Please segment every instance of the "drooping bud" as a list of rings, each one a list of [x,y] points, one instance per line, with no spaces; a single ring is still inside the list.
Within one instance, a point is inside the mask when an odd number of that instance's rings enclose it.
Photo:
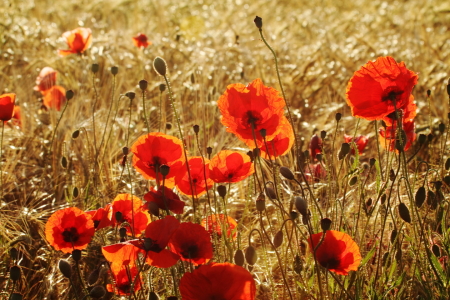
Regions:
[[[352,186],[356,184],[358,180],[358,176],[354,176],[350,179],[349,184],[351,186]]]
[[[271,199],[277,199],[277,196],[273,188],[268,186],[265,187],[265,192],[266,196],[267,196]]]
[[[234,260],[235,264],[242,267],[244,264],[245,260],[243,251],[241,249],[237,249],[234,256]]]
[[[89,296],[95,299],[99,299],[103,297],[106,293],[106,291],[104,287],[99,285],[94,287],[93,287],[89,294]]]
[[[262,18],[258,16],[256,16],[254,20],[254,22],[257,28],[261,30],[263,25],[262,20]]]
[[[282,166],[281,168],[280,166],[280,174],[285,178],[289,180],[293,180],[295,179],[294,175],[290,169],[286,167]]]
[[[445,163],[445,169],[448,171],[450,168],[450,158],[447,158],[447,159]]]
[[[117,66],[113,66],[112,68],[111,66],[111,71],[112,75],[115,75],[113,76],[117,75],[119,70]]]
[[[246,250],[245,253],[245,258],[247,263],[252,266],[255,264],[258,258],[257,252],[256,251],[254,247],[250,245]]]
[[[398,207],[399,214],[402,219],[403,220],[408,223],[411,223],[411,218],[409,210],[406,205],[402,202],[401,202]]]
[[[218,185],[217,187],[217,191],[220,197],[224,198],[225,197],[227,193],[227,189],[226,186],[222,185]]]
[[[256,208],[259,212],[263,212],[265,209],[265,201],[266,203],[265,197],[263,193],[260,193],[255,203],[256,203]]]
[[[350,152],[351,148],[349,143],[342,143],[341,148],[338,154],[338,159],[341,160]]]
[[[324,218],[320,221],[321,229],[324,231],[322,232],[327,232],[325,231],[330,230],[332,222],[329,218]]]
[[[295,206],[301,215],[304,216],[308,214],[308,205],[307,200],[300,196],[296,196],[294,199],[294,202]]]
[[[97,267],[96,269],[89,274],[88,279],[88,284],[90,285],[94,285],[98,280],[100,273],[100,267]]]
[[[390,240],[391,244],[395,244],[394,243],[397,237],[397,230],[395,229],[393,230],[392,231],[390,236]]]
[[[283,234],[282,230],[279,230],[275,235],[273,239],[273,244],[275,248],[277,248],[281,246],[283,242]]]
[[[92,73],[96,74],[99,70],[99,65],[97,63],[93,63],[95,64],[92,64],[91,69]]]
[[[158,56],[154,59],[153,66],[156,72],[161,76],[165,76],[167,71],[167,65],[164,59]]]
[[[72,268],[70,264],[70,263],[65,260],[61,259],[58,265],[59,269],[63,275],[67,278],[71,278],[72,272]]]
[[[289,214],[290,215],[290,219],[292,220],[296,220],[297,219],[299,215],[296,211],[292,210]]]
[[[77,139],[79,137],[80,131],[78,128],[77,130],[75,130],[72,134],[72,139]]]
[[[420,208],[423,204],[426,198],[426,190],[424,186],[420,186],[422,187],[419,187],[415,195],[415,202],[416,206]]]

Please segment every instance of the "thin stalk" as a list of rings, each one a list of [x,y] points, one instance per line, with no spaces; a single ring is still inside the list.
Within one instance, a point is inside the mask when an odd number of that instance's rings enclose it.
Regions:
[[[113,78],[113,83],[112,92],[111,101],[108,113],[106,120],[106,122],[104,126],[104,130],[102,136],[101,142],[99,147],[100,151],[103,145],[104,141],[104,139],[106,134],[108,123],[112,110],[115,93],[116,77],[116,75],[114,75]]]
[[[3,146],[4,128],[4,123],[5,122],[1,121],[2,125],[2,127],[0,139],[0,199],[3,199],[4,190],[3,179],[2,159],[3,151]]]
[[[143,107],[144,119],[147,130],[147,133],[150,133],[150,128],[148,122],[146,111],[145,102],[146,99],[145,94],[145,90],[142,90],[142,99]]]

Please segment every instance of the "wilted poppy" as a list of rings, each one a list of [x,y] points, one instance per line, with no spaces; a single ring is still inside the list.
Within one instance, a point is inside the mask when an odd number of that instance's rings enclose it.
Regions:
[[[317,154],[321,154],[323,149],[323,143],[321,138],[315,134],[314,134],[310,141],[310,145],[309,146],[310,150],[310,154],[313,160],[314,159],[315,159]]]
[[[36,85],[34,88],[35,91],[45,92],[46,91],[55,85],[56,85],[57,73],[53,68],[49,67],[44,67],[40,72],[38,77],[36,79]]]
[[[358,151],[358,152],[360,156],[363,152],[368,143],[368,137],[363,135],[357,136],[359,137],[354,138],[351,136],[344,134],[344,139],[346,143],[351,143],[352,141],[356,144]],[[355,151],[352,147],[351,152],[351,154],[355,155]]]
[[[213,181],[217,183],[236,182],[242,181],[249,176],[254,173],[254,167],[249,156],[245,154],[235,151],[227,150],[223,150],[218,153],[211,159],[209,167],[210,171],[210,176]]]
[[[161,187],[158,189],[151,187],[150,191],[144,195],[144,200],[147,201],[145,205],[148,209],[148,202],[152,202],[156,203],[159,209],[171,211],[176,214],[182,214],[185,204],[185,202],[181,200],[179,196],[170,189],[166,187]],[[164,190],[164,195],[163,193]]]
[[[418,79],[418,75],[412,71],[407,69],[404,62],[398,63],[391,57],[380,57],[374,62],[369,62],[356,71],[350,80],[347,87],[346,97],[347,103],[351,108],[353,116],[363,118],[367,120],[380,120],[393,112],[395,108],[400,109],[405,108],[408,104],[412,90]]]
[[[166,165],[170,168],[169,172],[166,176],[164,185],[168,187],[174,187],[176,180],[183,175],[186,168],[185,163],[185,159],[183,153],[183,146],[182,141],[175,137],[157,132],[153,132],[138,138],[131,148],[131,152],[134,152],[133,161],[133,165],[137,171],[143,175],[147,179],[157,179],[159,183],[162,183],[162,177],[160,169],[161,165]]]
[[[269,153],[271,158],[275,158],[286,154],[290,151],[294,143],[295,138],[292,126],[285,116],[280,120],[280,131],[272,140],[268,141],[266,138],[267,144],[267,149],[265,143],[257,145],[261,151],[261,157],[266,158],[264,159],[269,159]]]
[[[222,115],[221,123],[227,127],[227,131],[233,133],[240,139],[255,149],[254,136],[258,142],[264,141],[259,130],[266,129],[266,140],[272,140],[280,131],[280,122],[284,114],[284,109],[285,103],[283,99],[275,89],[263,85],[261,79],[256,79],[246,86],[240,83],[228,85],[226,92],[218,99],[218,105]]]
[[[111,274],[114,280],[115,284],[107,284],[107,291],[119,295],[129,295],[133,292],[139,291],[141,288],[141,277],[137,278],[139,272],[136,265],[129,266],[121,266],[113,263],[111,266]]]
[[[49,89],[43,92],[44,97],[43,100],[43,104],[48,108],[52,108],[58,111],[60,111],[62,107],[65,103],[66,101],[66,91],[63,87],[59,86],[54,86]]]
[[[350,236],[346,233],[332,230],[327,230],[324,240],[322,242],[315,252],[316,258],[320,265],[339,275],[347,275],[349,271],[356,271],[362,259],[358,245],[354,242]],[[323,232],[312,235],[308,241],[312,252],[314,250],[321,240]]]
[[[145,48],[152,44],[148,39],[146,35],[141,33],[137,33],[139,34],[132,38],[133,42],[136,47],[141,48],[141,47]]]
[[[225,230],[228,237],[232,236],[234,240],[237,236],[237,232],[236,230],[237,224],[235,220],[229,216],[226,217],[224,214],[214,214],[202,219],[201,224],[207,231],[211,235],[216,234],[220,238]]]
[[[59,250],[65,253],[71,253],[74,249],[82,250],[86,248],[95,233],[94,224],[90,215],[75,207],[72,207],[59,210],[52,214],[45,225],[45,233],[47,241],[57,250]]]
[[[149,215],[147,211],[143,209],[143,202],[137,197],[133,195],[127,194],[119,194],[112,203],[112,209],[111,220],[114,225],[121,224],[125,222],[131,226],[126,226],[128,234],[132,234],[137,235],[146,228],[150,220]],[[118,211],[120,213],[121,219],[117,220]],[[130,227],[134,230],[131,233]]]
[[[212,245],[209,233],[207,232],[205,228],[200,225],[189,222],[181,223],[177,231],[173,235],[171,240],[169,243],[171,250],[178,254],[182,260],[189,261],[196,265],[203,264],[207,262],[211,259],[213,254],[212,249]]]
[[[3,121],[8,121],[13,117],[15,104],[16,94],[12,93],[7,93],[9,94],[4,94],[0,96],[0,120]]]
[[[239,300],[251,300],[255,299],[256,291],[256,287],[254,279],[250,272],[240,266],[229,263],[212,263],[195,269],[192,273],[186,272],[180,280],[180,292],[183,300],[205,300],[216,299]]]
[[[111,216],[110,212],[111,208],[111,204],[109,204],[104,207],[106,208],[100,208],[96,210],[88,211],[86,213],[92,216],[92,221],[93,219],[95,229],[98,230],[113,225],[113,223],[110,218]]]
[[[190,177],[186,170],[185,174],[177,181],[177,188],[182,194],[190,196],[193,194],[198,197],[206,193],[206,186],[208,190],[213,186],[214,182],[210,179],[209,172],[209,160],[205,158],[205,165],[203,162],[203,158],[200,156],[196,156],[188,158],[188,162],[190,170]],[[191,185],[192,184],[193,193],[192,194]]]
[[[90,47],[92,40],[92,33],[90,28],[84,28],[80,27],[70,31],[66,32],[62,35],[70,49],[68,50],[58,50],[58,54],[61,56],[65,56],[71,54],[80,54],[86,51]]]
[[[393,126],[388,126],[384,129],[383,127],[379,129],[379,139],[381,146],[389,151],[396,151],[396,140],[398,136],[397,133],[397,127],[395,122]],[[409,122],[403,123],[403,128],[405,135],[406,141],[403,141],[404,147],[404,151],[407,151],[415,140],[416,139],[415,126],[414,120],[413,122]]]
[[[320,163],[316,163],[314,164],[310,164],[306,165],[304,171],[306,179],[310,182],[318,182],[327,178],[327,173],[325,167]]]

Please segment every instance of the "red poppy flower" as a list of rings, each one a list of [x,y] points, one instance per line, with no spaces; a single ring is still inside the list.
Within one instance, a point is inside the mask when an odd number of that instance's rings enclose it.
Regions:
[[[104,207],[106,208],[100,208],[96,210],[89,211],[85,212],[90,215],[91,215],[92,219],[93,220],[95,229],[98,230],[113,225],[113,223],[110,218],[110,214],[111,204],[109,204]]]
[[[12,123],[20,127],[22,126],[21,119],[21,110],[20,106],[16,105],[15,105],[12,119],[13,119]]]
[[[210,171],[210,176],[213,181],[217,183],[236,182],[242,181],[249,176],[254,173],[254,167],[249,156],[245,154],[239,152],[228,150],[223,150],[218,153],[211,159],[209,167]]]
[[[358,245],[354,242],[350,236],[346,233],[332,230],[327,230],[324,240],[316,250],[316,258],[320,265],[339,275],[347,275],[349,271],[356,271],[362,259]],[[312,252],[319,243],[323,233],[318,233],[312,235],[308,241]]]
[[[192,273],[186,272],[180,280],[180,292],[183,300],[205,300],[216,299],[239,300],[251,300],[255,299],[256,291],[256,287],[255,282],[250,272],[239,266],[229,263],[210,263],[212,264],[202,266],[194,270]]]
[[[176,214],[182,214],[185,204],[185,202],[181,200],[179,196],[170,189],[166,187],[160,187],[159,191],[152,187],[151,187],[150,191],[144,195],[144,199],[148,202],[145,204],[143,209],[148,209],[148,203],[153,202],[158,205],[159,209],[164,210],[169,209],[167,210],[171,211]],[[163,189],[164,191],[164,198],[163,195]]]
[[[216,214],[207,217],[207,218],[202,219],[201,224],[207,231],[211,235],[215,234],[219,237],[221,237],[224,230],[226,230],[228,237],[232,236],[234,240],[237,236],[237,231],[234,229],[238,226],[235,220],[229,216],[227,217],[223,214]]]
[[[327,178],[327,173],[325,168],[321,163],[318,163],[314,164],[310,164],[306,165],[304,170],[305,176],[309,183],[310,182],[319,182]]]
[[[344,139],[346,143],[351,143],[352,141],[355,142],[356,145],[358,150],[359,155],[361,155],[363,152],[368,143],[368,137],[363,135],[357,136],[359,137],[354,138],[351,136],[344,134]],[[351,152],[351,154],[355,155],[355,151],[352,147]]]
[[[167,268],[173,266],[179,260],[179,256],[166,248],[171,237],[178,228],[180,224],[178,220],[172,216],[167,216],[163,219],[154,221],[147,226],[144,239],[129,241],[108,246],[102,247],[102,252],[106,260],[121,265],[126,265],[133,264],[138,257],[139,252],[146,258],[146,262],[150,265],[162,268]]]
[[[47,241],[57,250],[59,250],[65,253],[71,253],[74,249],[82,250],[86,248],[95,233],[94,224],[90,215],[75,207],[71,207],[57,211],[51,215],[46,224],[45,231]]]
[[[205,159],[205,165],[201,156],[196,156],[188,158],[188,162],[190,170],[190,175],[193,191],[194,189],[194,195],[198,197],[206,193],[206,185],[209,190],[213,186],[214,182],[210,179],[209,172],[209,160]],[[180,178],[177,183],[177,188],[182,194],[190,196],[192,195],[191,186],[189,179],[189,175],[186,170],[183,177]],[[206,175],[206,181],[205,178],[205,173]]]
[[[44,67],[40,72],[38,77],[36,79],[36,85],[34,88],[35,91],[39,91],[42,92],[46,91],[55,85],[56,85],[57,71],[50,67]]]
[[[150,133],[142,136],[132,146],[131,150],[134,154],[133,159],[133,165],[137,171],[143,175],[147,179],[156,179],[160,182],[162,182],[162,177],[160,171],[160,165],[166,165],[170,167],[169,173],[165,178],[165,186],[172,188],[179,177],[183,175],[186,168],[182,141],[175,137],[161,133]]]
[[[218,99],[218,105],[222,115],[221,123],[227,127],[227,131],[233,133],[240,139],[249,145],[252,145],[251,148],[255,148],[252,126],[253,126],[256,139],[259,143],[264,141],[260,133],[261,128],[266,130],[266,140],[272,140],[280,131],[280,122],[284,114],[284,109],[285,103],[282,97],[280,97],[278,91],[270,87],[264,86],[261,79],[256,79],[247,86],[239,83],[228,85],[226,92]]]
[[[13,117],[14,111],[16,94],[10,93],[6,94],[4,94],[0,96],[0,120],[3,121],[8,121]]]
[[[58,54],[61,56],[66,56],[70,54],[80,54],[86,51],[90,47],[92,40],[92,34],[91,29],[79,27],[71,31],[66,32],[62,35],[70,49],[68,50],[58,50]]]
[[[149,215],[147,211],[143,209],[143,202],[138,197],[127,194],[119,194],[112,203],[112,209],[111,220],[114,225],[124,223],[122,222],[126,222],[131,226],[126,226],[128,234],[132,234],[130,227],[132,228],[135,235],[137,235],[145,229],[150,221]],[[121,212],[122,218],[119,222],[116,218],[117,212]]]
[[[417,106],[416,106],[413,95],[410,95],[410,98],[408,103],[407,106],[399,110],[402,114],[402,118],[401,119],[403,123],[412,122],[414,119],[416,115]],[[388,126],[392,126],[395,120],[395,115],[396,114],[392,113],[386,117],[382,119],[385,123]]]
[[[393,151],[397,152],[395,147],[396,139],[396,129],[397,127],[395,123],[393,126],[388,126],[385,128],[379,128],[379,139],[381,146],[389,151]],[[415,140],[416,139],[415,126],[415,122],[407,122],[403,124],[403,129],[406,135],[406,144],[404,140],[403,143],[405,144],[404,151],[407,151]]]
[[[136,265],[129,266],[120,266],[113,263],[111,266],[112,276],[114,279],[115,285],[107,284],[107,288],[108,292],[114,293],[117,295],[130,295],[132,291],[130,290],[133,286],[133,292],[138,292],[141,288],[141,277],[139,274],[139,278],[136,279],[136,276],[138,276],[138,270]]]
[[[141,33],[138,33],[138,35],[132,38],[133,42],[136,47],[141,48],[141,47],[145,48],[152,44],[148,39],[146,35]]]
[[[66,101],[66,96],[65,98],[66,91],[63,87],[59,86],[54,86],[49,89],[43,92],[44,97],[43,100],[43,104],[48,108],[52,108],[58,111],[60,111],[62,106],[64,105]]]
[[[418,75],[406,68],[404,62],[398,63],[391,57],[380,57],[374,62],[369,62],[356,71],[350,80],[347,87],[346,97],[347,103],[351,108],[353,116],[363,118],[369,120],[380,120],[395,111],[395,107],[399,109],[405,108],[408,104],[411,92],[418,79]]]
[[[294,143],[295,139],[293,129],[290,123],[285,116],[280,120],[280,131],[272,140],[268,141],[266,138],[268,150],[264,143],[258,145],[261,151],[261,157],[269,160],[269,153],[271,158],[275,158],[287,154],[291,149]],[[252,145],[248,145],[249,147]]]
[[[321,154],[323,149],[323,143],[321,138],[315,134],[314,134],[310,141],[310,147],[309,145],[310,150],[310,154],[313,160],[314,159],[315,159],[317,154]]]
[[[209,233],[200,225],[189,222],[181,223],[178,229],[174,234],[169,244],[170,248],[181,257],[182,260],[189,261],[196,265],[203,264],[207,262],[211,259],[213,254],[212,249],[212,245]]]

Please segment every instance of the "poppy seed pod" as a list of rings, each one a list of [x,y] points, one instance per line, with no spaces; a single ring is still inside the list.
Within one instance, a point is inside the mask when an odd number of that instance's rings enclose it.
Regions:
[[[133,100],[135,97],[135,93],[133,92],[128,92],[124,95],[126,96],[131,100]]]
[[[119,211],[118,210],[115,214],[115,218],[117,222],[121,222],[123,218],[123,214]]]
[[[91,69],[92,73],[96,74],[99,70],[99,64],[94,63],[93,65],[92,63]]]
[[[426,190],[424,186],[420,186],[422,187],[419,187],[415,195],[415,202],[416,206],[420,208],[423,204],[426,198]]]
[[[73,261],[79,262],[81,260],[82,254],[81,250],[76,249],[72,251],[72,258],[75,260]]]
[[[72,134],[72,139],[77,139],[79,137],[80,131],[81,130],[76,129],[78,130],[75,130]]]
[[[104,287],[99,285],[92,288],[92,289],[89,294],[89,296],[95,299],[98,299],[103,297],[106,293],[106,291]]]
[[[326,138],[327,134],[328,133],[324,130],[323,129],[320,133],[320,136],[322,140]]]
[[[273,244],[275,248],[277,248],[281,246],[283,242],[283,234],[282,230],[279,230],[276,234],[273,239]]]
[[[145,91],[146,90],[148,86],[148,82],[145,80],[140,80],[139,82],[139,86],[142,91]]]
[[[289,180],[293,180],[295,179],[294,175],[290,169],[286,167],[282,166],[279,170],[280,170],[280,174],[285,178]]]
[[[329,218],[323,218],[320,222],[321,228],[324,232],[328,230],[330,230],[332,222]]]
[[[23,296],[19,293],[12,293],[9,299],[7,300],[22,300],[23,298]]]
[[[340,113],[336,113],[335,118],[335,119],[337,122],[341,120],[342,114]]]
[[[370,158],[369,162],[370,166],[374,166],[376,162],[376,159],[374,158]]]
[[[248,264],[252,266],[257,262],[258,256],[256,251],[254,247],[250,245],[246,250],[245,253],[245,259]]]
[[[74,95],[74,92],[71,90],[67,90],[65,94],[66,100],[68,100],[68,101],[72,99]]]
[[[450,79],[449,77],[447,88],[447,93],[449,96],[450,98]]]
[[[207,150],[207,154],[210,155],[212,154],[212,147],[209,147],[209,146],[205,149]]]
[[[244,254],[242,250],[241,249],[237,249],[234,256],[234,260],[235,264],[242,267],[244,265],[245,261]]]
[[[342,143],[341,148],[338,154],[338,159],[341,160],[349,153],[351,149],[350,144],[346,143]]]
[[[253,151],[253,156],[255,157],[259,157],[260,155],[260,149],[258,148],[254,148]]]
[[[154,60],[153,65],[154,68],[157,73],[161,76],[165,76],[167,71],[167,65],[164,59],[160,57],[156,57]]]
[[[264,138],[266,137],[267,131],[266,129],[262,128],[263,129],[259,129],[261,130],[259,131],[261,136]]]
[[[112,68],[111,66],[111,72],[114,76],[118,74],[118,70],[119,70],[117,66],[113,66]]]
[[[65,260],[61,259],[58,265],[59,269],[63,275],[67,278],[71,278],[72,272],[72,268],[70,264],[70,263]]]
[[[263,24],[262,22],[262,18],[258,16],[256,16],[254,20],[254,22],[256,26],[258,29],[262,29]]]
[[[225,197],[227,193],[227,189],[226,186],[222,185],[218,185],[217,187],[217,191],[220,197],[224,198]]]
[[[172,124],[170,123],[166,123],[166,129],[168,130],[172,129]]]
[[[122,149],[123,155],[128,155],[129,153],[129,148],[127,147],[123,147]]]
[[[199,126],[200,125],[193,125],[193,129],[195,134],[198,134],[200,129]]]
[[[21,268],[18,266],[16,265],[10,268],[10,279],[14,281],[16,281],[20,279],[21,275]]]
[[[164,84],[160,84],[159,87],[159,89],[161,93],[165,91],[166,87],[166,85]]]
[[[424,134],[419,134],[418,140],[419,144],[419,145],[423,145],[427,140],[427,136]]]
[[[402,219],[403,220],[408,223],[411,223],[411,218],[409,210],[406,205],[402,202],[401,202],[398,207],[399,214]]]
[[[428,142],[431,142],[433,140],[434,136],[434,135],[430,133],[430,134],[427,135]]]
[[[439,130],[441,134],[445,132],[445,127],[446,127],[444,123],[440,123],[438,127]]]
[[[294,202],[295,206],[302,216],[306,216],[308,213],[308,206],[307,202],[304,198],[300,196],[296,196],[294,199]]]
[[[160,166],[160,171],[162,176],[164,177],[168,175],[170,171],[170,166],[164,164]]]
[[[124,227],[123,227],[119,229],[119,234],[121,238],[125,238],[127,233],[127,229]]]

